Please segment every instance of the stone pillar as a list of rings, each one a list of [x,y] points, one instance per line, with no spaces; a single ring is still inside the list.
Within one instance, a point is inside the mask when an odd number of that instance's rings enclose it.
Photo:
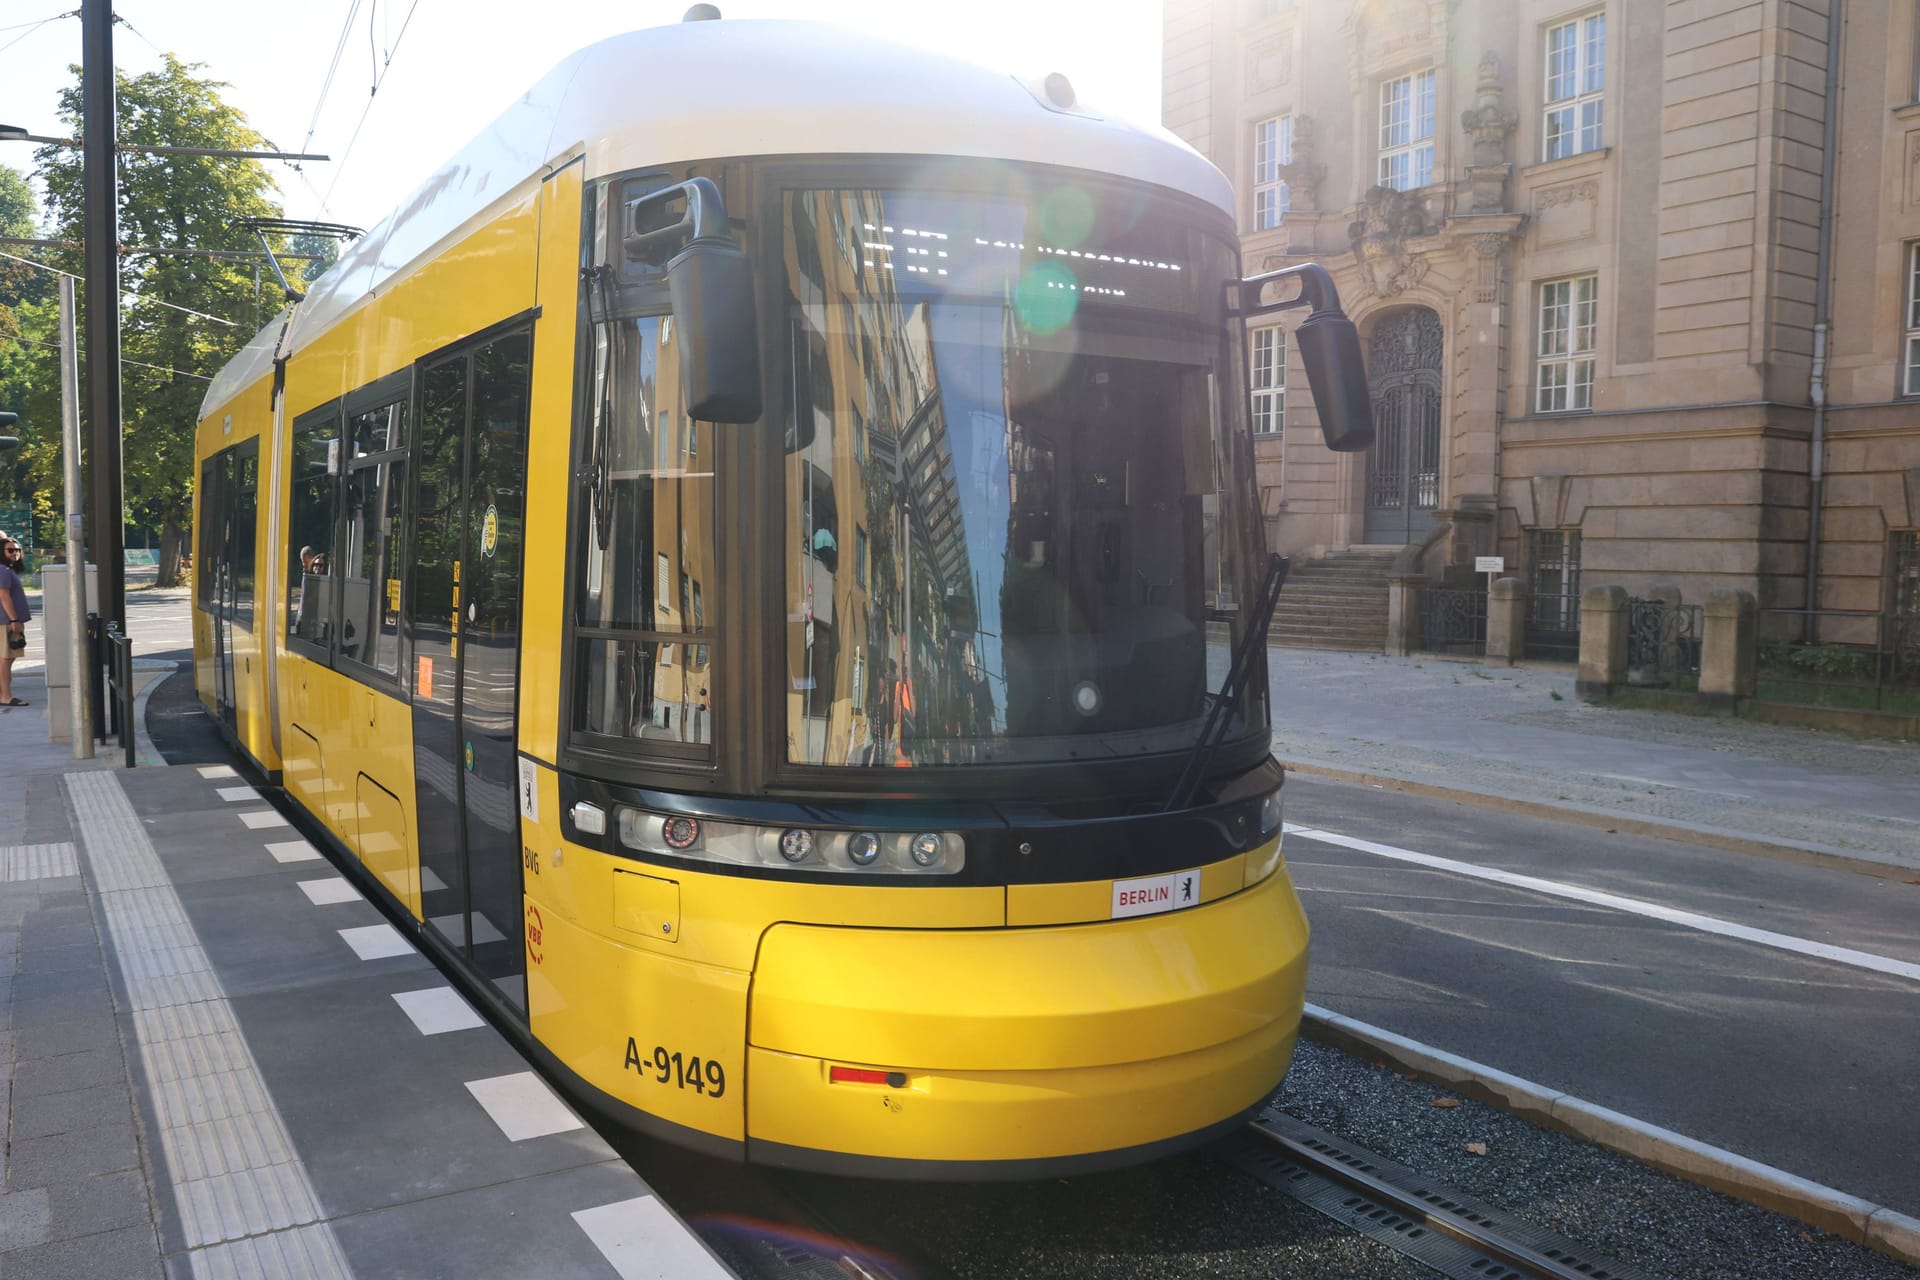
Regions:
[[[1420,593],[1429,578],[1419,574],[1395,574],[1388,577],[1388,620],[1386,652],[1389,656],[1405,657],[1419,650],[1423,641]]]
[[[1521,579],[1506,577],[1493,582],[1488,599],[1485,657],[1490,661],[1498,660],[1510,665],[1524,655],[1525,633],[1526,589]]]
[[[1584,590],[1581,603],[1581,623],[1576,692],[1581,699],[1592,702],[1604,702],[1612,691],[1625,683],[1627,662],[1628,595],[1623,588],[1616,586],[1596,586]]]
[[[1749,591],[1721,589],[1711,593],[1703,609],[1703,634],[1698,701],[1716,709],[1731,710],[1740,699],[1754,697],[1756,686],[1757,628],[1757,601]]]

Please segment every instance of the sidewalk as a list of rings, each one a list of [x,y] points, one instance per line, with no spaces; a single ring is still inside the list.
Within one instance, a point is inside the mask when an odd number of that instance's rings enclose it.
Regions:
[[[1275,649],[1269,651],[1276,757],[1295,769],[1735,849],[1920,872],[1920,744],[1868,741],[1829,732],[1654,710],[1596,707],[1576,700],[1572,667],[1508,667],[1440,658]]]
[[[0,759],[8,760],[9,786],[0,790],[0,1161],[0,1274],[48,1280],[232,1276],[294,1277],[524,1275],[723,1278],[731,1273],[361,893],[227,765],[109,769],[112,753],[82,766],[45,741],[44,682],[34,675],[19,680],[33,707],[0,712]]]

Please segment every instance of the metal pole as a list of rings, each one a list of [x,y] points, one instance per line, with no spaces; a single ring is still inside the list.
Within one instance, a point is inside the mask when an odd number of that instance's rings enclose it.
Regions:
[[[87,646],[86,640],[87,578],[83,542],[82,491],[80,447],[78,358],[75,328],[75,287],[71,275],[59,279],[59,300],[62,427],[65,506],[65,542],[68,576],[69,721],[74,759],[91,759],[94,753],[86,674]]]
[[[84,189],[88,375],[91,440],[92,542],[99,583],[99,610],[105,621],[124,623],[124,554],[117,205],[115,162],[116,94],[113,69],[111,0],[82,0]]]

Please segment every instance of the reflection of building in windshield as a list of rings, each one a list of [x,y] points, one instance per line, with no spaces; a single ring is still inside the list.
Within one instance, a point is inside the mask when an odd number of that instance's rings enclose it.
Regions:
[[[1200,309],[1191,233],[1122,208],[1109,252],[1023,253],[1027,207],[1017,201],[917,193],[799,192],[786,196],[792,401],[785,488],[789,760],[812,763],[887,766],[1083,758],[1184,748],[1201,705],[1207,606],[1203,510],[1219,486],[1213,393],[1223,342]],[[1125,272],[1130,288],[1094,286]],[[1089,227],[1080,244],[1107,244]]]
[[[892,271],[871,262],[873,251],[862,244],[866,225],[885,221],[877,195],[854,192],[794,201],[787,229],[793,309],[794,417],[788,470],[787,545],[793,552],[788,644],[790,757],[815,763],[906,764],[917,758],[909,748],[919,738],[963,734],[991,710],[980,652],[960,485],[933,350],[931,305],[903,299]]]

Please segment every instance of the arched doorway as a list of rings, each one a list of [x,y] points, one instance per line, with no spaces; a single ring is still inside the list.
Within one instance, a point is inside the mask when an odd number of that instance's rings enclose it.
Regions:
[[[1431,529],[1440,489],[1443,330],[1438,314],[1426,307],[1408,307],[1383,316],[1372,330],[1367,361],[1376,435],[1367,459],[1364,542],[1376,544],[1406,544]]]

